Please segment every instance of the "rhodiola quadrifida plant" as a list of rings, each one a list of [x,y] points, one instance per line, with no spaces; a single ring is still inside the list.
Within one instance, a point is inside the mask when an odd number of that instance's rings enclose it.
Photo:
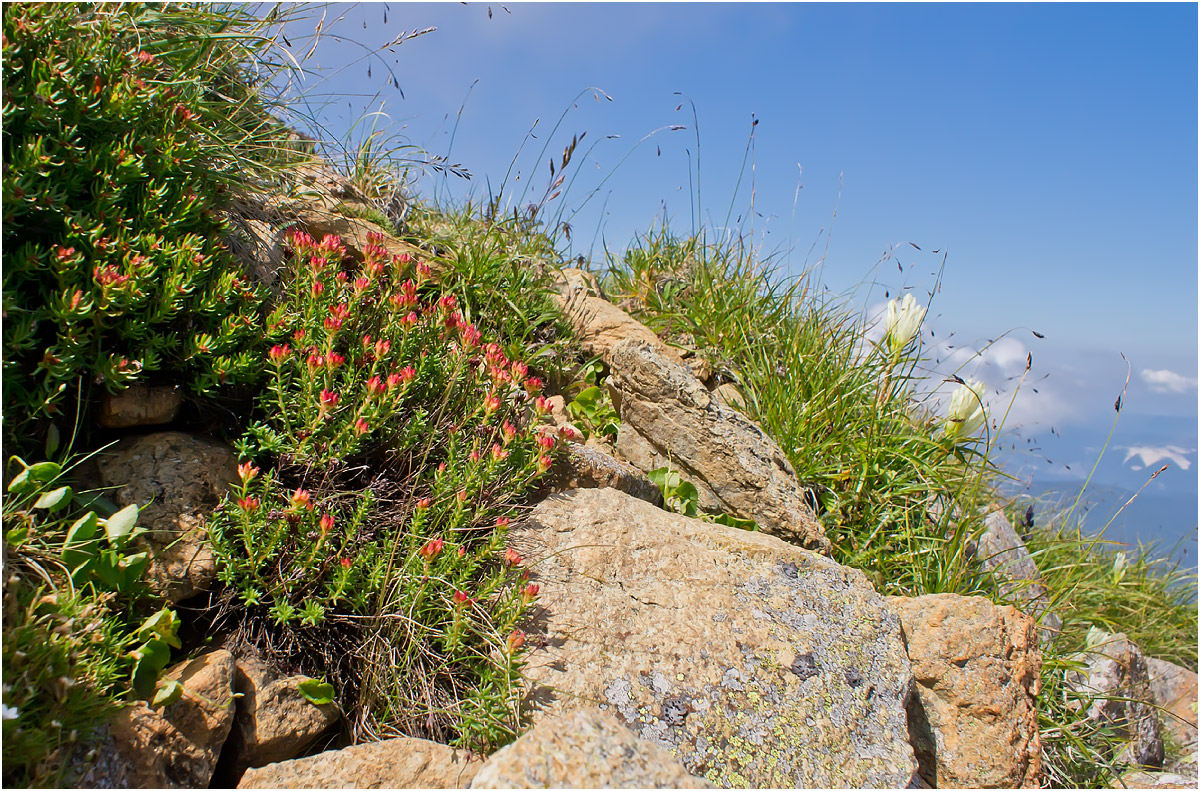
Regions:
[[[300,230],[287,236],[289,265],[278,307],[266,321],[270,342],[259,362],[267,372],[257,420],[241,443],[240,484],[213,516],[210,528],[231,610],[258,631],[260,646],[291,662],[298,656],[320,657],[305,669],[329,677],[358,737],[420,732],[478,745],[502,742],[513,733],[524,634],[515,628],[538,588],[528,583],[522,559],[504,540],[517,499],[550,467],[557,438],[541,421],[547,412],[541,380],[463,317],[455,297],[431,279],[428,265],[369,243],[357,266],[335,236],[316,241]]]

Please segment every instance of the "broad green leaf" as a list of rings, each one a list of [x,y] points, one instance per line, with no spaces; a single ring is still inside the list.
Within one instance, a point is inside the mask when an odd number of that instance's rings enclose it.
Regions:
[[[154,639],[143,644],[140,648],[133,652],[136,660],[131,679],[133,689],[138,696],[145,699],[152,696],[156,688],[159,675],[170,659],[170,649],[166,643],[161,640]]]
[[[45,443],[45,454],[47,458],[53,456],[60,444],[60,433],[56,424],[52,424],[48,427]]]
[[[94,512],[90,511],[75,521],[69,529],[63,545],[64,552],[69,549],[76,549],[92,541],[96,536],[99,526],[99,520]]]
[[[63,486],[41,495],[34,504],[33,508],[43,508],[50,511],[54,511],[70,503],[72,496],[72,490],[70,486]]]
[[[105,520],[105,529],[107,537],[110,543],[114,543],[131,532],[135,526],[139,513],[137,504],[130,504]]]
[[[152,707],[159,707],[169,705],[177,701],[181,696],[184,690],[183,684],[176,680],[169,680],[161,683],[154,695],[152,702]]]
[[[164,608],[145,620],[139,629],[137,635],[139,639],[146,641],[160,640],[171,647],[180,648],[181,644],[176,634],[179,626],[179,622],[174,611],[170,609]]]
[[[303,697],[316,705],[324,705],[332,703],[334,699],[334,690],[333,686],[319,679],[307,679],[298,684],[297,689]]]
[[[61,471],[61,466],[53,462],[41,462],[28,466],[11,481],[7,491],[17,493],[25,493],[34,491],[39,484],[47,483],[57,477]]]

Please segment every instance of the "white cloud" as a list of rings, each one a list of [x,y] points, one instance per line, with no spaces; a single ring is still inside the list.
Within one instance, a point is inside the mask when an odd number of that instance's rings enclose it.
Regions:
[[[1179,394],[1187,392],[1197,387],[1197,378],[1184,376],[1168,369],[1142,369],[1141,376],[1153,392]]]
[[[1173,463],[1181,469],[1186,470],[1190,468],[1192,462],[1187,456],[1194,453],[1195,449],[1191,450],[1172,445],[1164,446],[1131,446],[1126,448],[1125,462],[1139,457],[1142,467],[1149,467],[1157,465],[1161,462],[1166,461]],[[1134,466],[1135,471],[1138,466]]]

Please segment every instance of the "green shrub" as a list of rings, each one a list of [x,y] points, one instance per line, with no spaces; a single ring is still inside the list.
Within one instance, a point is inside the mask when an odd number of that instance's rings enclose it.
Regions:
[[[295,231],[281,301],[267,324],[275,344],[263,355],[268,383],[258,405],[263,418],[251,426],[241,447],[244,456],[274,463],[264,474],[248,462],[239,469],[242,484],[216,512],[209,529],[233,606],[271,635],[265,647],[305,646],[309,671],[330,678],[358,736],[421,732],[454,737],[462,744],[495,744],[513,735],[522,635],[514,628],[537,589],[524,584],[520,558],[504,544],[506,526],[520,495],[550,466],[555,437],[536,423],[546,412],[541,380],[485,337],[460,311],[457,298],[429,280],[427,266],[369,244],[361,268],[344,270],[341,242],[333,236],[319,242]]]
[[[248,348],[258,337],[259,290],[235,266],[221,241],[229,231],[219,209],[248,182],[263,182],[289,158],[287,145],[267,146],[265,141],[283,136],[243,69],[252,18],[235,11],[219,12],[204,6],[129,4],[100,5],[13,3],[3,7],[3,203],[4,414],[10,440],[20,447],[27,443],[29,420],[61,417],[77,391],[96,385],[114,392],[151,375],[186,382],[195,393],[210,393],[220,384],[254,381],[259,363]]]
[[[141,529],[136,527],[137,506],[130,506],[104,518],[77,503],[69,486],[59,486],[62,467],[53,461],[28,465],[15,458],[20,467],[9,484],[3,507],[5,561],[3,653],[3,760],[5,785],[61,785],[70,780],[69,766],[82,766],[81,760],[69,761],[71,753],[133,693],[162,706],[179,695],[178,683],[161,684],[158,677],[179,644],[175,612],[165,608],[146,618],[145,587],[141,584],[148,556],[130,545]]]

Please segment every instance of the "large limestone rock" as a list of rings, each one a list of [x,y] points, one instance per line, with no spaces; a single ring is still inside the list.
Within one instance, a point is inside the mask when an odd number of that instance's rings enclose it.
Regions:
[[[1123,775],[1110,784],[1109,788],[1136,789],[1195,789],[1200,785],[1195,774],[1186,776],[1174,773],[1158,772],[1150,772],[1142,770],[1134,770]]]
[[[553,297],[573,328],[577,340],[586,355],[600,358],[611,365],[613,348],[621,342],[632,339],[650,345],[661,357],[683,365],[684,360],[678,351],[666,344],[650,329],[613,304],[603,299],[591,275],[581,270],[566,269],[557,274],[557,292]]]
[[[140,702],[120,710],[108,723],[97,750],[97,757],[80,783],[81,787],[133,788],[202,788],[208,786],[234,717],[233,684],[234,659],[228,651],[218,650],[177,665],[167,671],[165,678],[180,682],[185,690],[179,700],[161,710],[155,710]]]
[[[1036,786],[1041,763],[1036,704],[1041,663],[1034,620],[1014,608],[998,606],[981,597],[940,594],[913,598],[889,597],[888,605],[900,617],[916,684],[909,706],[909,727],[922,777],[932,787],[967,787],[1004,788]]]
[[[599,711],[578,710],[542,721],[516,741],[493,754],[472,781],[472,788],[712,788],[711,784],[687,773],[674,757],[659,746],[640,740],[611,714]]]
[[[178,386],[162,385],[135,384],[118,394],[106,393],[102,399],[97,421],[106,428],[123,428],[160,425],[170,423],[176,418],[183,401],[182,391]]]
[[[1088,637],[1088,650],[1076,658],[1085,663],[1082,670],[1068,672],[1066,679],[1068,685],[1086,707],[1087,719],[1112,725],[1127,737],[1127,744],[1115,758],[1116,763],[1153,768],[1161,767],[1164,759],[1164,748],[1146,662],[1141,650],[1122,633],[1115,635],[1093,628]]]
[[[305,698],[299,691],[299,684],[307,680],[306,676],[297,675],[281,678],[270,672],[262,662],[252,657],[237,661],[234,685],[240,697],[235,725],[231,739],[235,772],[297,757],[342,716],[335,703],[317,705]]]
[[[237,459],[233,451],[225,445],[177,432],[159,432],[121,443],[113,456],[99,464],[101,482],[107,486],[118,486],[114,498],[120,506],[135,503],[141,506],[138,524],[150,531],[142,537],[152,551],[147,577],[151,589],[174,604],[206,588],[215,576],[215,560],[205,529],[206,520],[237,477]]]
[[[524,556],[541,591],[533,621],[525,627],[539,648],[530,654],[526,674],[532,685],[527,707],[536,721],[563,712],[597,707],[614,713],[638,735],[671,751],[689,772],[724,787],[891,787],[907,785],[916,770],[903,709],[912,679],[897,620],[861,573],[772,537],[671,514],[613,489],[582,489],[548,498],[510,532],[510,542]]]
[[[612,375],[609,380],[622,424],[617,443],[617,453],[644,472],[671,465],[699,489],[701,509],[711,512],[724,512],[755,521],[763,531],[801,545],[828,553],[831,544],[804,498],[804,492],[781,448],[756,424],[737,411],[721,405],[686,367],[661,356],[652,346],[628,339],[612,348]]]
[[[1026,546],[1001,509],[995,508],[984,519],[984,529],[977,542],[975,555],[984,569],[992,573],[997,582],[1000,592],[1018,602],[1021,609],[1039,619],[1043,644],[1052,640],[1061,632],[1062,622],[1058,615],[1048,610],[1049,598],[1037,566]]]
[[[368,743],[248,770],[238,784],[239,788],[468,788],[484,760],[475,754],[421,739],[401,737],[373,743]]]

